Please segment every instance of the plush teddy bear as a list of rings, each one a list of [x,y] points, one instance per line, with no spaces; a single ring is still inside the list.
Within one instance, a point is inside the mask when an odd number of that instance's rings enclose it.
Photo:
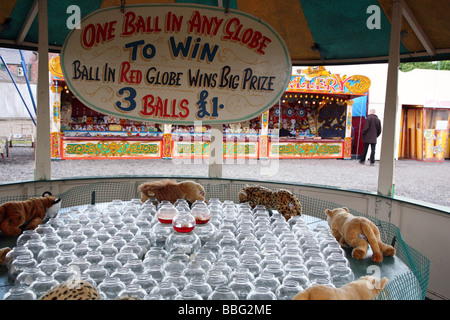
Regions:
[[[34,229],[45,220],[55,216],[58,212],[61,206],[61,199],[54,196],[49,192],[45,192],[41,197],[33,198],[23,201],[15,201],[3,203],[0,207],[0,231],[7,236],[19,236],[23,230],[32,230]]]
[[[356,280],[346,284],[339,288],[334,288],[323,285],[314,285],[298,293],[292,300],[371,300],[377,298],[381,291],[381,290],[385,288],[389,281],[385,276],[380,280],[379,280],[372,276],[363,276]]]
[[[138,191],[141,192],[141,201],[144,202],[148,199],[154,197],[160,202],[163,200],[167,200],[174,204],[178,199],[186,199],[188,202],[193,203],[197,200],[205,201],[205,191],[202,185],[193,181],[183,181],[178,183],[172,180],[160,180],[156,181],[152,181],[141,184],[138,188]]]
[[[384,256],[395,256],[395,248],[382,242],[380,237],[380,233],[377,227],[369,219],[362,217],[357,217],[351,214],[347,207],[337,208],[331,210],[326,208],[327,221],[331,229],[333,235],[340,244],[344,247],[353,247],[352,257],[356,259],[365,259],[368,249],[369,243],[373,252],[371,259],[377,263],[382,262]]]
[[[279,213],[283,215],[286,220],[289,220],[293,216],[301,216],[302,212],[302,206],[296,197],[289,191],[284,189],[280,189],[273,191],[267,188],[260,186],[246,186],[238,194],[240,203],[248,203],[253,208],[257,205],[264,205],[268,210],[271,209],[278,210]]]

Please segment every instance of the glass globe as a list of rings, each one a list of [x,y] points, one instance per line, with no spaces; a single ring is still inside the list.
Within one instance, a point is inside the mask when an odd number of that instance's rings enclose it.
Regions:
[[[150,293],[152,289],[158,285],[158,282],[149,274],[138,274],[134,280],[132,280],[131,284],[138,284],[148,293]]]
[[[289,281],[285,281],[276,289],[275,293],[277,297],[278,300],[292,300],[294,296],[298,293],[304,289],[297,283],[298,282],[291,280],[287,280]]]
[[[252,283],[248,278],[242,277],[236,277],[235,279],[230,282],[229,286],[238,297],[241,300],[246,300],[247,297],[250,292],[255,289],[254,285]]]
[[[24,246],[16,246],[10,251],[6,254],[5,259],[5,265],[9,268],[14,259],[21,255],[25,255],[29,257],[30,258],[34,258],[34,256],[33,252],[26,247]]]
[[[201,242],[199,236],[195,233],[193,231],[195,227],[195,218],[188,212],[182,211],[175,216],[172,221],[173,228],[175,232],[173,232],[167,237],[164,248],[170,253],[177,251],[190,255],[198,251],[201,246]]]
[[[40,235],[33,230],[24,230],[22,234],[17,238],[16,243],[18,247],[23,246],[28,240],[35,239],[39,240],[40,239]]]
[[[224,285],[222,285],[215,288],[212,293],[208,296],[208,300],[239,300],[239,298],[235,292],[228,286]]]
[[[203,299],[195,290],[189,289],[184,289],[184,290],[179,293],[179,294],[175,296],[174,300],[203,300]]]
[[[106,295],[107,299],[116,299],[121,291],[125,289],[127,287],[126,286],[119,278],[110,276],[102,281],[103,282],[98,285],[98,289]]]
[[[160,223],[167,224],[171,224],[173,219],[179,212],[172,204],[168,203],[167,204],[163,204],[158,210],[157,215],[157,217]]]
[[[147,294],[147,293],[139,284],[135,283],[136,284],[131,284],[127,285],[125,289],[124,289],[118,294],[118,298],[129,297],[140,299],[144,299]]]
[[[21,255],[23,256],[19,256],[13,260],[8,271],[10,277],[13,281],[25,268],[32,268],[36,267],[37,263],[37,261],[29,256],[27,255]]]
[[[35,293],[38,298],[57,285],[58,285],[58,281],[54,279],[50,276],[41,276],[36,279],[36,280],[32,282],[29,288]]]
[[[185,290],[193,290],[197,292],[202,298],[204,300],[206,300],[213,290],[212,290],[211,286],[207,283],[203,277],[198,277],[190,280],[190,282],[186,285]]]
[[[274,292],[273,292],[267,287],[258,286],[252,291],[248,294],[247,299],[248,300],[276,300],[277,298]]]
[[[36,293],[27,287],[25,286],[19,285],[13,287],[4,295],[2,299],[5,300],[36,300],[37,298]]]
[[[26,267],[28,268],[24,268],[22,272],[17,276],[15,280],[15,284],[16,286],[21,285],[28,287],[35,280],[40,276],[45,276],[46,274],[38,268],[36,267]]]
[[[154,288],[151,292],[152,296],[154,294],[160,295],[160,297],[164,300],[172,300],[179,294],[179,290],[175,287],[173,283],[171,282],[169,282],[163,281],[159,283],[159,285]]]

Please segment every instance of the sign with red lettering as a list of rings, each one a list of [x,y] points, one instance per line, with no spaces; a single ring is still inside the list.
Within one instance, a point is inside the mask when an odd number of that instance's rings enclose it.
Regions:
[[[223,8],[197,5],[177,4],[146,4],[133,6],[107,8],[96,11],[83,19],[79,29],[73,29],[67,37],[61,52],[61,64],[64,77],[73,94],[87,106],[101,113],[132,120],[176,124],[192,124],[198,120],[205,124],[239,122],[257,117],[277,103],[289,83],[291,70],[290,56],[282,38],[266,23],[249,14],[231,9],[226,14]]]

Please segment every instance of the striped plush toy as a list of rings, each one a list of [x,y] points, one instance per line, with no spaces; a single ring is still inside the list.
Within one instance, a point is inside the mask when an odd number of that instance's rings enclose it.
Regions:
[[[33,198],[23,201],[15,201],[3,203],[0,207],[0,231],[7,236],[17,236],[21,234],[23,230],[32,230],[34,229],[45,220],[55,216],[58,212],[61,206],[61,199],[54,196],[49,192],[45,192],[41,197]]]

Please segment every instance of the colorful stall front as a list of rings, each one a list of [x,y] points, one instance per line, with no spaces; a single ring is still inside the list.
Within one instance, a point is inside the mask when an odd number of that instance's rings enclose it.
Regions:
[[[242,122],[223,125],[223,159],[266,159],[337,158],[350,159],[352,142],[352,99],[367,96],[370,85],[370,79],[362,75],[344,76],[329,73],[322,67],[309,67],[292,76],[284,94],[278,103],[258,117]],[[211,126],[200,123],[188,126],[136,121],[106,115],[87,107],[70,92],[60,70],[59,57],[55,56],[49,64],[52,75],[51,100],[53,118],[51,130],[53,159],[139,159],[154,158],[177,159],[208,159],[211,140]],[[285,122],[292,136],[287,138],[279,136],[279,131]]]
[[[323,67],[310,68],[299,70],[299,74],[292,76],[288,87],[278,106],[274,106],[270,111],[269,128],[279,128],[286,122],[293,136],[270,140],[268,151],[268,158],[294,159],[299,158],[339,158],[350,159],[352,142],[352,98],[367,96],[370,85],[370,79],[362,75],[344,76],[337,74],[332,74]]]
[[[103,114],[89,108],[79,101],[68,89],[60,68],[59,56],[54,56],[49,63],[49,68],[52,75],[51,95],[52,119],[51,123],[52,159],[132,159],[161,158],[163,147],[163,133],[158,124],[149,123],[119,118]]]

